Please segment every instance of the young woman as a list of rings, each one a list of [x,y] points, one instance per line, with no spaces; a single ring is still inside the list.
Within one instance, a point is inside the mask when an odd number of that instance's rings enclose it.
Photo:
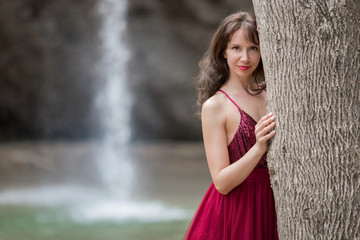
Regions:
[[[278,239],[274,198],[270,183],[266,159],[266,154],[268,147],[268,140],[274,136],[275,119],[272,113],[266,114],[266,108],[265,103],[266,97],[264,73],[260,53],[258,36],[255,17],[249,13],[237,12],[224,19],[213,36],[210,48],[200,63],[201,70],[198,79],[200,84],[198,98],[198,102],[201,109],[201,116],[205,151],[211,176],[213,181],[202,201],[189,227],[184,239],[195,240],[201,239],[206,240],[265,240]]]

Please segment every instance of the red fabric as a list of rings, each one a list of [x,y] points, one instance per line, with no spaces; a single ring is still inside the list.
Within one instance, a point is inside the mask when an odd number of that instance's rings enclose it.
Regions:
[[[235,188],[227,195],[223,195],[217,191],[213,183],[209,187],[188,229],[184,239],[191,240],[266,240],[278,239],[277,230],[277,224],[274,197],[270,182],[265,153],[255,168],[243,183]],[[241,119],[239,127],[234,137],[228,146],[230,161],[231,164],[238,160],[255,144],[256,140],[254,132],[256,121],[250,116],[238,107],[241,115]]]

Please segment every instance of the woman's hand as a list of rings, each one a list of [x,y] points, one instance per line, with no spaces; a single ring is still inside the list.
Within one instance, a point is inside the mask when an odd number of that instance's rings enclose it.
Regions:
[[[255,126],[255,130],[256,140],[255,146],[261,151],[266,152],[268,148],[268,143],[267,141],[275,135],[275,130],[269,131],[275,127],[275,118],[272,113],[270,113],[264,116],[263,116]]]

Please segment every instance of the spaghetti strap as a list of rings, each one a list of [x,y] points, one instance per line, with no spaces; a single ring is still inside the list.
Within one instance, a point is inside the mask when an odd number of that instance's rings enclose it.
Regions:
[[[239,107],[233,99],[224,91],[220,89],[217,91],[219,91],[225,94],[228,99],[235,105],[242,114],[246,115],[247,118],[251,119],[251,121],[252,121],[256,124],[257,122],[253,117]]]
[[[229,95],[224,91],[220,89],[217,91],[219,91],[225,94],[228,99],[240,110],[241,110],[241,109]]]

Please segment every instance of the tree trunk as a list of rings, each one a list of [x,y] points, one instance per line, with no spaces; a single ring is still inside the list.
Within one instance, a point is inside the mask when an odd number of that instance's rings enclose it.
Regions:
[[[257,17],[261,51],[267,84],[267,101],[268,111],[274,113],[277,122],[276,133],[270,148],[268,157],[271,180],[276,202],[279,239],[360,239],[360,80],[359,76],[360,62],[360,10],[357,0],[301,0],[279,0],[275,1],[261,0],[253,0],[255,12]]]

